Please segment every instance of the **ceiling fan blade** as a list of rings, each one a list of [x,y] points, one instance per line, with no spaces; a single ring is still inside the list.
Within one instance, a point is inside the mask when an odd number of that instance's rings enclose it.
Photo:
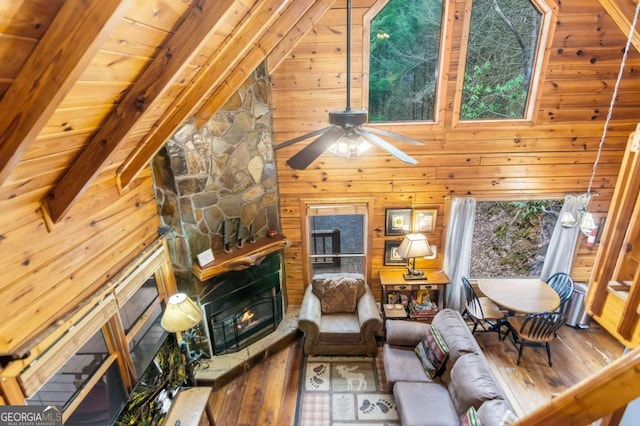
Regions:
[[[285,163],[294,169],[301,170],[306,169],[312,162],[326,151],[337,139],[345,134],[344,129],[336,126],[331,126],[326,131],[326,132],[310,143],[289,159]]]
[[[367,127],[366,129],[371,132],[374,133],[391,138],[414,145],[424,145],[424,143],[420,141],[395,133],[380,129],[371,127]]]
[[[320,135],[326,132],[334,126],[330,126],[325,128],[317,130],[295,138],[291,139],[280,144],[273,149],[276,150],[289,146],[293,144],[315,136]]]
[[[360,134],[373,144],[377,145],[387,151],[392,155],[402,161],[413,165],[417,164],[417,160],[416,160],[393,146],[373,133],[369,132],[370,129],[360,128],[353,129]]]

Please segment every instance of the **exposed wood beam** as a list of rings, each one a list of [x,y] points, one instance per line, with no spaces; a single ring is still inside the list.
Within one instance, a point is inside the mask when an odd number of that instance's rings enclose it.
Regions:
[[[132,0],[67,0],[63,4],[47,31],[43,36],[7,91],[0,101],[0,182],[0,186],[4,183],[17,163],[47,122],[59,104],[85,69],[100,47],[121,20]]]
[[[119,105],[113,109],[101,127],[55,187],[46,201],[46,206],[53,223],[57,223],[96,177],[111,155],[157,98],[161,96],[168,87],[178,76],[211,35],[224,21],[226,14],[233,13],[235,0],[224,0],[214,1],[199,0],[192,5],[185,18],[159,53],[128,91]]]
[[[200,110],[195,115],[196,126],[200,128],[217,112],[260,63],[265,59],[297,22],[302,22],[300,32],[291,36],[297,36],[296,41],[309,30],[315,21],[331,7],[335,0],[316,0],[312,8],[308,8],[307,2],[301,1],[296,3],[287,10],[287,14],[262,37],[259,44],[253,47],[225,80],[222,85],[218,87]]]
[[[635,7],[632,6],[630,0],[598,0],[601,5],[623,33],[627,37],[629,33],[635,12]],[[634,29],[631,44],[635,47],[636,51],[640,52],[640,34],[637,29]],[[637,4],[637,0],[634,0],[633,3]]]
[[[314,0],[306,0],[291,2],[287,0],[260,1],[235,29],[230,41],[223,46],[210,59],[207,64],[190,85],[159,121],[153,132],[147,135],[136,151],[125,161],[118,171],[118,180],[121,188],[126,188],[140,171],[147,166],[150,160],[183,123],[191,117],[203,100],[208,98],[214,89],[220,85],[234,68],[242,59],[256,44],[259,39],[271,25],[280,31],[293,25],[310,5]]]

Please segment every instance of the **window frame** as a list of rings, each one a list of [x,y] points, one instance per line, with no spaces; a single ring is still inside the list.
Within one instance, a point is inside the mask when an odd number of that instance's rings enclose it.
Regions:
[[[363,271],[366,279],[371,276],[371,258],[372,236],[370,230],[373,214],[373,198],[365,197],[359,198],[303,199],[300,200],[300,227],[301,233],[302,265],[303,278],[306,283],[310,283],[313,275],[313,269],[311,257],[312,250],[311,247],[309,219],[311,215],[309,213],[310,209],[320,206],[331,206],[364,205],[365,210],[363,242]]]
[[[366,126],[378,127],[394,131],[402,127],[414,126],[418,124],[434,129],[444,129],[444,121],[446,110],[447,87],[449,82],[448,73],[451,57],[450,59],[452,33],[455,11],[448,1],[442,0],[442,16],[439,53],[439,62],[437,68],[438,77],[435,92],[434,116],[432,120],[399,121],[379,122],[368,122]],[[378,14],[391,0],[377,0],[363,16],[362,29],[362,44],[363,48],[362,57],[363,76],[362,81],[362,91],[361,95],[363,108],[368,111],[369,97],[370,53],[370,42],[371,22]]]
[[[473,0],[465,0],[464,15],[462,26],[461,40],[458,64],[455,95],[453,105],[452,128],[487,127],[527,125],[535,124],[538,117],[537,112],[539,108],[540,99],[546,74],[545,64],[548,64],[557,19],[558,9],[557,5],[548,0],[529,0],[538,10],[541,14],[541,22],[537,48],[532,71],[532,78],[525,108],[524,118],[508,119],[495,119],[461,120],[460,115],[462,107],[462,99],[470,30]]]
[[[153,244],[127,267],[107,282],[101,291],[97,292],[80,308],[59,326],[52,330],[30,349],[30,355],[7,365],[0,375],[1,380],[0,389],[3,393],[5,403],[13,405],[26,405],[26,399],[34,395],[84,344],[93,334],[102,331],[109,353],[94,372],[67,402],[62,414],[63,422],[67,421],[113,364],[117,363],[126,392],[131,392],[138,380],[129,351],[127,336],[133,336],[147,321],[153,321],[158,317],[149,315],[154,309],[166,302],[168,295],[178,291],[165,240],[159,239]],[[119,308],[153,275],[158,289],[158,296],[141,316],[126,336],[120,317]]]

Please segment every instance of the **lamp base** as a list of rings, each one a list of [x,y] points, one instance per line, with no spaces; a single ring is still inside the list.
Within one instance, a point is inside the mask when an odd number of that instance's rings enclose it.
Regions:
[[[426,280],[427,278],[426,274],[422,271],[415,271],[411,273],[408,272],[403,274],[403,278],[406,280]]]

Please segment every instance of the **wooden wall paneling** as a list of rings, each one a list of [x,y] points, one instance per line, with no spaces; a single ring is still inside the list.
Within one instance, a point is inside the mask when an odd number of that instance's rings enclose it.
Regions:
[[[631,24],[633,20],[633,16],[635,15],[635,8],[629,1],[623,0],[599,0],[599,2],[618,27],[623,34],[628,35],[631,28]],[[634,28],[631,42],[636,51],[640,51],[640,34],[637,29]]]
[[[47,262],[61,254],[60,239],[64,237],[65,249],[69,249],[81,245],[93,235],[105,231],[114,226],[120,221],[124,221],[136,214],[136,210],[141,207],[149,205],[149,210],[154,202],[153,193],[147,189],[140,191],[132,191],[117,202],[107,203],[106,207],[93,213],[79,214],[79,220],[75,220],[67,224],[64,231],[60,233],[49,233],[45,228],[41,218],[33,208],[32,221],[21,224],[5,223],[3,230],[3,244],[14,244],[13,248],[0,258],[0,267],[4,270],[2,282],[0,288],[4,288],[26,274],[43,267]]]
[[[292,28],[291,27],[267,56],[268,73],[272,76],[273,70],[278,67],[296,44],[313,26],[324,13],[326,13],[335,0],[317,0],[306,10],[301,12],[301,17]]]
[[[214,3],[206,3],[197,7],[190,8],[187,15],[159,53],[127,92],[118,107],[112,110],[98,131],[89,142],[87,146],[58,183],[47,201],[47,208],[54,223],[59,222],[70,207],[86,189],[121,141],[144,114],[149,107],[185,67],[188,62],[203,43],[232,10],[233,0],[225,0]]]
[[[41,275],[39,279],[34,279],[32,285],[40,283],[39,288],[42,289],[41,282],[49,282],[43,277],[56,276],[62,278],[46,288],[46,296],[24,302],[23,298],[12,303],[10,312],[2,312],[3,320],[0,329],[3,338],[0,342],[0,352],[10,351],[13,346],[35,336],[57,319],[65,315],[92,294],[109,278],[109,274],[115,272],[111,266],[131,259],[132,254],[136,254],[148,244],[146,240],[151,234],[155,239],[155,232],[159,223],[153,223],[157,216],[155,211],[151,216],[146,216],[140,223],[131,221],[135,231],[126,228],[126,234],[113,232],[114,237],[119,238],[115,243],[105,246],[109,242],[95,241],[103,245],[89,245],[86,250],[95,249],[99,253],[91,258],[84,257],[81,267],[72,271],[66,270],[66,274],[60,275]],[[39,291],[32,287],[27,287],[27,283],[21,283],[23,297],[38,297]],[[86,283],[83,287],[77,286],[76,282]],[[67,257],[64,257],[69,262],[73,261]],[[51,268],[44,268],[47,272]],[[22,309],[16,312],[16,308]],[[75,254],[71,251],[69,255]]]
[[[271,25],[261,26],[259,39],[251,39],[251,49],[246,51],[245,55],[234,67],[223,83],[214,90],[195,114],[196,125],[200,128],[207,122],[240,86],[259,64],[264,61],[269,53],[300,18],[301,12],[306,11],[313,4],[309,1],[288,3],[286,9],[281,9],[278,13],[278,19],[274,21],[267,21]]]
[[[0,185],[4,182],[21,156],[37,135],[54,110],[95,54],[100,45],[122,17],[131,0],[99,0],[87,1],[71,0],[65,1],[46,33],[34,49],[14,81],[0,101],[0,109],[10,113],[0,115]],[[33,81],[40,81],[41,84],[33,85]]]

